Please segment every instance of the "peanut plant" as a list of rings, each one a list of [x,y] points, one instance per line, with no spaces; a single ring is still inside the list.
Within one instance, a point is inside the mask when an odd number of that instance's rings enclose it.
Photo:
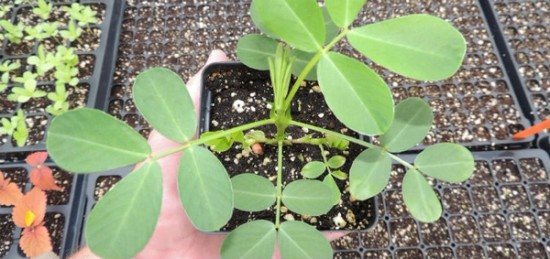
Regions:
[[[227,223],[234,210],[257,211],[275,206],[275,222],[257,220],[240,225],[227,236],[220,252],[222,258],[271,258],[277,242],[282,258],[332,258],[332,247],[322,233],[302,221],[281,221],[281,206],[300,214],[315,216],[327,213],[341,196],[334,180],[349,180],[351,195],[360,200],[370,199],[383,190],[389,180],[393,160],[408,168],[402,183],[404,201],[411,215],[421,222],[435,222],[442,214],[441,204],[426,177],[449,182],[465,181],[472,173],[474,165],[473,157],[467,149],[458,144],[444,143],[433,145],[420,152],[413,165],[395,155],[414,147],[423,140],[432,125],[433,115],[431,109],[421,98],[409,98],[395,105],[389,88],[381,77],[364,63],[332,50],[344,38],[354,48],[376,63],[396,73],[419,80],[440,80],[451,76],[459,69],[465,54],[466,42],[458,31],[442,19],[424,14],[406,16],[361,26],[352,25],[366,0],[325,0],[321,7],[316,0],[253,0],[250,11],[253,21],[263,33],[244,36],[238,43],[237,53],[240,60],[254,69],[269,70],[274,96],[270,117],[222,131],[208,132],[195,139],[197,120],[192,100],[182,79],[172,71],[162,68],[150,68],[136,78],[133,91],[135,104],[146,120],[165,137],[183,144],[176,148],[153,154],[146,140],[126,124],[100,111],[85,108],[66,112],[55,118],[48,132],[47,147],[52,158],[61,168],[78,173],[91,173],[145,162],[121,181],[97,203],[86,224],[86,240],[94,253],[105,258],[125,258],[134,256],[146,245],[154,230],[160,212],[162,197],[162,174],[157,160],[181,151],[178,184],[181,202],[194,226],[201,231],[216,231]],[[375,144],[293,119],[289,110],[295,95],[304,79],[316,79],[330,109],[343,124],[360,134],[378,137],[380,144]],[[257,143],[276,145],[278,152],[275,184],[265,177],[247,171],[230,179],[225,168],[212,152],[223,152],[235,143],[241,143],[244,148],[251,148]],[[338,170],[346,160],[342,157],[323,157],[323,161],[310,162],[302,170],[303,178],[283,186],[283,149],[288,145],[307,144],[316,145],[324,155],[323,148],[346,148],[348,143],[356,143],[366,149],[353,160],[349,175]],[[297,126],[321,133],[324,137],[289,140],[287,129]],[[275,125],[277,131],[271,136],[252,129],[269,124]],[[325,171],[329,171],[323,181],[317,180]]]

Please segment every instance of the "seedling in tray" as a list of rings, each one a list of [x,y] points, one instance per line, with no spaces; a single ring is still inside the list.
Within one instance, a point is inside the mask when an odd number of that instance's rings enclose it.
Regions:
[[[79,59],[74,52],[74,48],[69,46],[74,42],[79,42],[84,27],[90,31],[89,25],[97,22],[96,13],[91,7],[76,3],[62,8],[69,14],[70,20],[63,28],[59,21],[49,22],[52,17],[53,3],[48,0],[38,0],[37,2],[23,1],[16,1],[15,5],[5,6],[0,9],[1,16],[11,10],[15,10],[22,5],[31,4],[33,14],[37,15],[38,22],[35,27],[20,21],[16,24],[6,19],[0,20],[0,39],[5,38],[12,44],[17,46],[29,43],[38,45],[35,55],[31,55],[26,58],[26,65],[22,67],[19,61],[4,60],[0,66],[0,93],[7,91],[7,100],[18,104],[15,112],[8,118],[2,118],[3,128],[8,127],[5,120],[17,120],[21,122],[19,128],[24,128],[28,132],[26,115],[31,112],[20,113],[22,104],[30,101],[48,96],[52,104],[40,109],[54,116],[69,110],[68,93],[70,87],[79,87],[78,69]],[[20,147],[26,144],[28,135],[14,135],[12,131],[1,130],[0,135],[8,135],[15,140],[15,144]],[[55,88],[45,89],[48,83],[55,84]],[[49,42],[50,51],[46,49],[45,42]]]
[[[452,182],[464,181],[472,174],[474,165],[473,157],[467,149],[457,144],[444,143],[431,146],[420,153],[412,166],[394,154],[411,149],[424,138],[432,124],[433,114],[428,105],[419,98],[406,99],[395,106],[389,89],[382,78],[363,63],[332,50],[344,37],[357,50],[375,62],[397,73],[419,80],[441,80],[454,74],[461,64],[465,53],[465,40],[455,28],[439,18],[427,15],[412,15],[357,27],[350,26],[366,1],[362,0],[341,1],[326,0],[323,8],[314,0],[253,0],[250,12],[255,23],[263,33],[244,36],[238,44],[238,56],[248,66],[262,70],[269,69],[274,96],[270,117],[222,131],[206,132],[196,139],[197,121],[192,100],[181,78],[169,69],[151,68],[141,73],[135,80],[134,101],[146,120],[164,136],[182,144],[176,148],[153,154],[146,140],[124,123],[100,111],[89,109],[81,109],[67,112],[54,119],[48,133],[47,147],[55,163],[69,171],[84,173],[101,171],[143,162],[136,170],[121,181],[96,204],[86,223],[86,239],[93,252],[102,257],[113,258],[132,257],[145,247],[155,228],[162,203],[162,172],[157,160],[181,151],[178,184],[181,201],[191,222],[201,231],[216,231],[227,223],[235,209],[258,212],[274,205],[275,221],[257,220],[243,224],[228,235],[221,249],[222,258],[271,258],[277,242],[282,258],[332,258],[332,248],[321,232],[301,221],[281,221],[282,204],[289,210],[304,215],[315,216],[327,213],[339,197],[340,191],[335,181],[349,180],[351,194],[358,200],[369,199],[384,189],[389,181],[392,159],[408,168],[402,182],[404,202],[412,216],[422,222],[435,222],[442,214],[441,204],[426,177]],[[351,130],[369,136],[379,136],[379,145],[293,119],[290,112],[291,103],[302,82],[306,79],[317,79],[327,104],[337,118]],[[256,153],[264,152],[257,145],[275,145],[277,149],[277,176],[274,184],[266,177],[244,172],[231,179],[218,159],[205,145],[215,152],[223,152],[237,142]],[[301,170],[304,178],[283,185],[283,150],[287,145],[316,145],[323,154],[323,161],[310,162]],[[349,175],[338,170],[343,163],[343,157],[324,157],[323,148],[346,148],[350,142],[367,148],[353,160]],[[319,132],[323,137],[292,138],[286,129],[297,126]],[[274,125],[277,133],[267,136],[264,132],[251,130],[265,125]],[[318,179],[326,169],[329,173],[322,181]]]

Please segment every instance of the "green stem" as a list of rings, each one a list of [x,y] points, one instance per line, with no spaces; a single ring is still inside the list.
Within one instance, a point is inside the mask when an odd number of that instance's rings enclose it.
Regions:
[[[210,141],[233,134],[240,131],[244,131],[253,128],[259,127],[265,125],[274,123],[275,120],[270,118],[270,119],[263,120],[250,123],[222,131],[216,133],[203,138],[192,140],[180,146],[150,156],[150,160],[156,160],[172,154],[186,149],[191,146],[203,144]]]
[[[291,125],[308,128],[309,129],[314,130],[318,132],[330,135],[333,135],[346,140],[365,147],[370,148],[372,148],[379,147],[371,143],[349,136],[336,132],[322,128],[312,125],[292,120],[291,119],[290,124]],[[408,168],[415,168],[414,166],[404,160],[393,154],[384,150],[392,159],[398,162]]]
[[[278,149],[277,176],[276,197],[276,220],[275,225],[276,229],[279,229],[280,225],[281,210],[282,188],[282,170],[283,148],[283,142],[279,140],[278,145]]]
[[[327,165],[328,161],[322,144],[320,144],[319,147],[321,151],[321,155],[323,159],[324,164]],[[329,175],[333,173],[332,172],[330,168],[331,167],[325,166],[327,168]]]
[[[336,37],[328,44],[321,50],[317,52],[315,56],[310,60],[302,71],[293,85],[290,92],[285,100],[283,107],[283,112],[289,108],[292,101],[301,84],[301,83],[317,63],[323,54],[330,50],[335,45],[350,32],[348,28],[344,28],[340,34]]]

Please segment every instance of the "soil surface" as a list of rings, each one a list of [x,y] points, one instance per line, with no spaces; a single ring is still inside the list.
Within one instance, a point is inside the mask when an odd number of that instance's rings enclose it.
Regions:
[[[210,122],[208,126],[211,131],[228,129],[246,123],[268,118],[273,98],[272,89],[269,84],[269,77],[267,73],[256,73],[242,65],[224,67],[213,66],[205,80],[205,87],[211,91]],[[340,203],[325,215],[316,217],[296,214],[283,207],[281,216],[285,220],[301,220],[316,226],[319,230],[338,229],[363,229],[373,224],[374,210],[372,201],[351,201],[347,181],[336,180],[343,195]],[[314,81],[303,85],[297,93],[291,111],[293,119],[354,136],[358,136],[338,121],[326,105],[318,86]],[[273,145],[263,145],[264,154],[260,155],[255,154],[249,150],[243,150],[241,144],[235,144],[231,149],[225,152],[216,154],[231,176],[246,172],[250,172],[266,177],[276,183],[277,147]],[[308,161],[322,161],[320,148],[316,145],[294,144],[289,146],[285,146],[283,152],[283,186],[297,179],[303,179],[299,172]],[[268,210],[257,213],[252,213],[236,210],[230,222],[221,230],[230,230],[248,221],[260,219],[274,220],[275,213],[273,207]],[[347,162],[342,168],[343,172],[348,172],[352,161],[360,152],[362,148],[351,144],[349,150],[326,149],[328,157],[335,155],[342,155],[347,157]],[[313,137],[322,137],[322,135],[304,128],[294,127],[289,127],[287,133],[287,139],[296,139],[311,133]],[[275,130],[274,126],[267,126],[257,129],[263,131],[268,138],[273,137]],[[325,173],[319,179],[323,179]]]

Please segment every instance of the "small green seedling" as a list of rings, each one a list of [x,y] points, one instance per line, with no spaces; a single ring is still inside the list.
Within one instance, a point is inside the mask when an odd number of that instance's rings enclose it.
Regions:
[[[69,94],[66,89],[65,85],[61,84],[56,84],[55,91],[56,92],[48,93],[47,98],[53,102],[53,103],[46,108],[46,111],[51,114],[57,116],[69,110],[69,104],[67,101],[68,96],[69,98]]]
[[[0,92],[4,91],[8,86],[8,84],[10,80],[10,74],[21,66],[19,62],[20,61],[13,62],[9,60],[5,60],[4,62],[0,64],[0,70],[1,74],[0,81]]]
[[[28,129],[25,121],[25,117],[22,111],[19,110],[16,116],[12,116],[10,119],[4,118],[1,119],[2,126],[0,128],[0,135],[10,135],[16,140],[16,144],[20,147],[24,145],[28,137]]]
[[[48,23],[42,23],[40,24],[42,28],[43,32],[43,34],[47,35],[47,38],[51,37],[55,37],[59,32],[58,27],[59,29],[59,22],[52,22]]]
[[[0,18],[4,17],[11,9],[14,6],[12,5],[3,5],[1,6],[0,7]]]
[[[57,47],[55,55],[55,65],[56,67],[60,66],[64,66],[75,67],[79,62],[79,58],[77,57],[79,56],[74,53],[74,48],[70,47],[68,48],[61,45]]]
[[[54,74],[56,81],[55,80],[56,85],[63,85],[67,84],[71,86],[76,86],[80,80],[76,77],[78,73],[78,68],[72,66],[66,65],[64,66],[57,66]]]
[[[316,0],[253,0],[250,9],[251,18],[263,34],[251,34],[240,39],[237,48],[238,58],[248,66],[260,70],[269,70],[274,99],[268,117],[228,129],[205,133],[195,140],[197,121],[193,101],[182,79],[174,72],[161,68],[151,68],[141,73],[135,80],[133,97],[136,106],[150,125],[167,138],[182,144],[178,147],[155,153],[143,137],[123,122],[103,112],[86,108],[65,112],[53,121],[48,132],[47,147],[52,159],[61,167],[71,172],[89,173],[142,163],[136,170],[122,180],[98,202],[88,217],[85,229],[87,241],[91,250],[100,257],[129,258],[141,251],[152,235],[160,214],[163,190],[161,167],[158,160],[169,155],[180,153],[177,184],[181,202],[191,223],[200,231],[217,231],[229,221],[235,209],[250,212],[271,209],[275,221],[257,220],[242,224],[226,237],[221,249],[221,258],[272,258],[277,243],[282,258],[333,258],[330,242],[316,229],[302,221],[285,221],[281,215],[282,207],[301,215],[316,216],[327,214],[340,200],[341,191],[336,180],[349,180],[349,193],[357,200],[369,199],[381,192],[389,181],[393,161],[407,168],[402,185],[404,203],[412,216],[422,222],[435,222],[442,214],[441,203],[426,177],[449,182],[462,182],[473,173],[474,163],[472,154],[460,144],[439,143],[423,150],[411,165],[396,154],[413,148],[424,139],[432,126],[433,114],[428,104],[420,98],[409,98],[395,105],[390,89],[379,75],[364,63],[333,50],[344,38],[354,48],[374,62],[394,72],[417,80],[432,81],[445,79],[453,75],[460,67],[466,51],[466,41],[457,30],[442,19],[428,15],[411,15],[369,24],[351,26],[367,0],[325,0],[322,8]],[[375,144],[331,130],[293,119],[290,107],[298,90],[305,79],[316,79],[325,100],[335,117],[351,130],[364,135],[378,137],[379,143]],[[237,147],[235,143],[258,154],[262,152],[257,145],[272,145],[277,151],[277,164],[272,169],[276,176],[273,181],[264,175],[249,171],[230,178],[222,164],[212,152],[220,152]],[[307,163],[300,174],[304,177],[283,185],[283,174],[288,174],[283,163],[283,149],[290,145],[313,145],[321,150],[323,160]],[[356,158],[326,154],[325,148],[347,149],[350,142],[365,148]],[[289,131],[290,126],[304,128],[318,133],[321,137],[307,136],[295,139]],[[270,124],[277,130],[269,135],[256,129]],[[349,175],[340,170],[347,159],[351,164]]]
[[[25,117],[22,110],[18,110],[17,117],[16,115],[17,121],[17,123],[15,131],[14,131],[12,136],[16,141],[17,146],[21,147],[24,146],[28,138],[29,132],[25,119]]]
[[[22,103],[28,102],[32,98],[38,98],[46,96],[47,92],[37,89],[37,83],[36,78],[38,75],[32,72],[26,71],[22,77],[17,77],[13,80],[24,85],[22,86],[17,86],[12,88],[12,93],[6,98],[11,101],[16,101]]]
[[[56,63],[56,58],[53,53],[46,53],[42,44],[38,46],[36,55],[28,57],[27,59],[27,63],[35,66],[37,73],[39,76],[43,76],[49,71],[55,67]]]
[[[40,17],[44,20],[47,20],[49,17],[53,7],[53,3],[49,3],[44,0],[38,0],[38,5],[32,10],[34,14],[38,15]]]
[[[65,9],[69,14],[71,18],[77,21],[79,26],[84,27],[97,23],[97,17],[96,19],[97,12],[93,10],[90,6],[86,6],[80,5],[77,3],[73,3],[70,7],[66,7]]]
[[[59,33],[61,36],[62,37],[70,42],[74,42],[75,41],[79,38],[82,33],[82,29],[80,27],[76,26],[76,22],[73,20],[71,20],[68,24],[68,26],[66,30],[61,30]]]
[[[7,39],[11,42],[13,43],[20,44],[24,34],[25,25],[21,22],[20,22],[16,25],[12,24],[10,21],[6,20],[0,20],[0,26],[5,30],[4,34]]]

